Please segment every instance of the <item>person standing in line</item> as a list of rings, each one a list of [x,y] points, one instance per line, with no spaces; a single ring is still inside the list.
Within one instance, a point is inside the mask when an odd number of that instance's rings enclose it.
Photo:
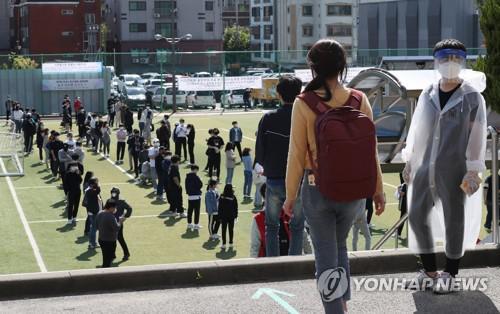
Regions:
[[[225,185],[223,194],[220,196],[218,206],[218,215],[221,223],[222,229],[222,244],[221,249],[226,249],[226,231],[229,230],[229,246],[230,250],[233,246],[234,230],[234,225],[238,217],[238,202],[236,197],[234,194],[233,188],[231,184]]]
[[[44,124],[40,123],[37,134],[37,146],[39,150],[39,154],[40,160],[41,162],[45,162],[47,168],[49,168],[49,156],[50,152],[46,147],[48,143],[49,139],[49,130],[48,128],[44,128]]]
[[[53,140],[48,143],[47,145],[50,150],[50,166],[53,177],[57,179],[58,178],[59,168],[59,154],[58,154],[61,149],[63,149],[64,144],[63,143],[59,138],[59,132],[55,132],[51,135],[53,136]]]
[[[5,125],[7,126],[10,118],[13,102],[10,95],[9,96],[8,94],[7,99],[5,102],[6,121]]]
[[[97,215],[96,222],[98,227],[99,233],[99,244],[101,248],[103,259],[102,268],[107,268],[111,267],[112,262],[115,257],[116,249],[116,243],[118,235],[121,225],[125,218],[123,216],[118,222],[114,216],[117,210],[116,205],[117,207],[116,200],[111,199],[106,202],[103,209]]]
[[[108,123],[111,128],[114,127],[115,115],[116,114],[115,109],[115,99],[112,97],[111,96],[108,100],[107,105]]]
[[[151,146],[151,134],[153,130],[154,132],[154,126],[152,122],[153,118],[153,113],[151,109],[147,106],[143,113],[145,117],[145,122],[144,126],[143,135],[142,135],[145,139],[146,143]]]
[[[85,174],[82,185],[82,190],[85,196],[85,193],[89,187],[91,182],[90,180],[94,177],[94,173],[91,171],[87,171]],[[87,236],[88,236],[90,229],[90,217],[87,213],[87,217],[85,223],[84,233],[84,237]],[[82,201],[82,205],[83,207],[83,203]]]
[[[115,217],[118,222],[121,222],[117,237],[119,243],[122,248],[124,255],[121,261],[127,261],[130,257],[130,253],[126,242],[123,234],[124,224],[125,220],[131,217],[132,213],[132,208],[125,200],[120,198],[120,189],[114,186],[111,190],[111,199],[116,202],[116,208]]]
[[[115,119],[116,126],[117,125],[119,125],[124,123],[124,122],[122,118],[122,104],[119,98],[120,97],[115,96],[114,101]]]
[[[194,152],[195,140],[195,129],[193,124],[188,124],[187,127],[187,141],[189,156],[189,161],[190,165],[194,165],[195,163],[195,156]]]
[[[65,196],[66,198],[68,194],[68,190],[66,188],[65,180],[66,176],[65,176],[68,164],[72,161],[71,153],[69,149],[69,145],[67,143],[63,143],[63,148],[58,151],[59,167],[59,174],[62,181],[62,185],[64,190]]]
[[[168,203],[170,204],[171,202],[170,198],[169,185],[169,178],[171,163],[172,154],[169,150],[165,150],[164,153],[161,169],[163,173],[162,175],[163,177],[163,189],[159,191],[162,194],[158,194],[157,197],[158,200],[164,200],[163,195],[163,191],[165,192],[166,198]]]
[[[76,145],[72,153],[78,156],[78,161],[81,163],[83,163],[85,157],[85,153],[82,148],[82,142],[77,140]]]
[[[156,171],[157,180],[156,195],[156,201],[163,202],[163,194],[165,187],[165,182],[166,178],[165,173],[163,167],[163,162],[165,158],[166,154],[166,149],[162,146],[160,146],[159,149],[157,156],[156,156],[154,164],[155,164],[154,170]]]
[[[187,129],[184,123],[184,119],[180,119],[179,124],[175,129],[174,133],[176,138],[175,141],[175,153],[182,161],[182,154],[180,153],[184,153],[184,158],[183,162],[187,161]],[[182,147],[182,152],[180,151]]]
[[[161,126],[156,130],[156,135],[158,139],[160,142],[160,146],[164,147],[167,150],[171,149],[170,148],[170,135],[171,137],[170,131],[166,124],[165,120],[161,120],[160,123]]]
[[[204,172],[208,172],[209,171],[211,159],[210,158],[210,148],[207,148],[206,152],[207,158],[208,156],[206,165],[204,169]],[[207,142],[207,146],[209,140],[213,135],[213,129],[209,129],[208,132],[209,136],[205,141]]]
[[[148,149],[148,158],[150,166],[150,175],[149,175],[153,185],[153,189],[156,194],[157,194],[158,184],[158,179],[156,167],[156,160],[157,158],[160,154],[160,145],[158,139],[154,139],[153,142],[153,146]]]
[[[246,147],[243,151],[242,155],[243,155],[242,159],[244,166],[244,182],[243,191],[244,199],[246,200],[251,199],[252,179],[252,175],[253,165],[252,158],[250,154],[251,153],[251,149]]]
[[[215,240],[219,239],[218,232],[219,227],[220,223],[218,216],[218,205],[219,195],[216,189],[217,185],[217,180],[210,180],[208,186],[207,192],[205,195],[205,203],[206,211],[208,215],[208,224],[209,236],[210,234],[209,240]]]
[[[88,249],[93,250],[99,246],[97,246],[96,237],[97,227],[96,220],[97,214],[102,210],[103,206],[102,198],[100,194],[101,190],[98,179],[94,177],[88,181],[88,187],[85,191],[84,199],[81,205],[87,209],[87,214],[89,222],[88,226],[89,228],[89,234],[88,232],[89,242]]]
[[[135,174],[135,176],[136,180],[139,176],[139,154],[142,150],[144,147],[144,138],[140,136],[140,131],[136,129],[134,129],[133,134],[128,138],[127,142],[129,149],[130,154],[129,157],[130,159],[133,163],[133,170]],[[131,167],[130,172],[132,169]]]
[[[28,155],[32,152],[34,135],[36,134],[36,124],[33,120],[30,113],[28,112],[23,120],[22,125],[22,127],[24,138],[25,153]]]
[[[241,129],[238,125],[238,121],[233,121],[232,124],[232,128],[230,129],[229,136],[229,140],[235,147],[238,151],[240,159],[242,158],[242,154],[241,143],[243,138],[243,134]]]
[[[86,130],[85,123],[87,118],[85,109],[83,108],[85,107],[82,107],[77,111],[76,116],[76,122],[78,129],[78,136],[80,141],[82,141],[85,136]]]
[[[192,229],[190,231],[199,230],[201,227],[199,223],[202,191],[203,184],[201,180],[198,175],[199,167],[193,164],[190,168],[191,168],[191,172],[186,175],[185,183],[185,187],[188,198],[188,213],[187,217],[188,223],[188,229]],[[194,225],[193,222],[193,212],[194,214]]]
[[[123,124],[120,124],[118,129],[116,133],[117,143],[117,157],[116,164],[123,164],[123,160],[125,152],[126,143],[128,135],[128,134]]]
[[[75,97],[74,104],[73,104],[75,115],[75,119],[77,119],[77,115],[81,108],[82,108],[82,104],[80,98],[81,97]]]
[[[20,103],[16,103],[15,107],[12,113],[12,117],[15,124],[15,133],[21,133],[22,129],[22,125],[24,114],[24,112],[19,104]]]
[[[179,156],[175,155],[171,157],[171,162],[168,181],[168,190],[170,202],[169,216],[173,216],[174,217],[178,215],[181,218],[186,218],[187,216],[184,212],[182,194],[181,179],[179,169],[180,160]]]
[[[111,137],[111,129],[108,125],[108,122],[104,121],[100,130],[102,137],[103,153],[105,158],[109,158],[110,151]]]
[[[76,225],[76,221],[78,212],[79,205],[81,198],[81,193],[82,175],[84,171],[84,167],[78,160],[79,156],[75,154],[71,156],[73,161],[68,164],[66,171],[64,183],[65,185],[65,189],[68,193],[67,214],[67,225]]]
[[[252,173],[253,177],[253,182],[255,185],[256,190],[254,198],[254,208],[259,210],[262,206],[264,202],[261,191],[262,187],[266,182],[266,178],[264,175],[264,168],[258,163],[254,163],[254,168]]]
[[[133,114],[129,107],[128,106],[123,106],[125,107],[124,111],[122,107],[122,112],[124,112],[124,115],[123,122],[128,133],[131,134],[132,132],[134,121]]]
[[[219,135],[219,130],[215,127],[212,132],[212,137],[209,138],[207,142],[208,147],[207,152],[209,160],[209,177],[213,179],[214,172],[215,170],[215,176],[217,181],[221,180],[220,179],[220,175],[221,155],[220,150],[224,147],[224,143],[223,139]]]
[[[225,148],[226,162],[227,175],[226,179],[225,184],[232,184],[232,183],[234,172],[236,157],[234,150],[234,145],[232,142],[228,142],[230,143],[227,143]]]
[[[139,124],[140,136],[143,136],[143,133],[145,125],[146,119],[146,114],[145,116],[144,111],[142,108],[138,108],[137,117],[138,122],[139,120]]]

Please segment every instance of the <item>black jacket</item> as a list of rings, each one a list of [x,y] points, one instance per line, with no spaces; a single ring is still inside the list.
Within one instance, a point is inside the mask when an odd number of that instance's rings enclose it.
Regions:
[[[75,172],[66,172],[65,177],[65,179],[63,183],[64,184],[64,188],[70,193],[81,193],[82,174]]]
[[[128,218],[131,216],[132,212],[132,208],[125,200],[121,199],[115,199],[116,203],[116,211],[114,215],[118,221],[121,216]]]
[[[218,215],[220,220],[225,221],[230,221],[236,219],[238,216],[238,202],[235,196],[231,198],[230,198],[223,195],[219,198],[218,211]]]
[[[156,134],[159,141],[161,142],[165,142],[169,141],[170,135],[171,137],[170,131],[166,125],[164,125],[162,126],[156,130]]]
[[[26,118],[25,120],[24,118],[22,125],[22,129],[25,135],[30,136],[34,135],[36,132],[36,125],[32,119],[30,118]]]
[[[133,118],[133,113],[129,110],[128,109],[125,113],[124,125],[127,126],[132,126],[134,121]]]
[[[84,125],[86,121],[86,112],[84,111],[79,112],[81,111],[79,111],[76,116],[77,124],[78,125]]]
[[[193,173],[189,173],[186,175],[185,184],[185,188],[187,195],[194,196],[198,195],[202,196],[202,190],[203,184],[201,180],[197,174]]]
[[[259,124],[255,152],[255,162],[263,166],[265,176],[270,179],[284,179],[286,175],[286,171],[290,137],[292,105],[286,105],[274,111],[270,112],[263,116]]]
[[[100,197],[100,188],[94,189],[91,188],[86,190],[85,194],[83,199],[82,206],[86,208],[88,212],[89,212],[95,215],[100,211],[103,207],[102,201]]]

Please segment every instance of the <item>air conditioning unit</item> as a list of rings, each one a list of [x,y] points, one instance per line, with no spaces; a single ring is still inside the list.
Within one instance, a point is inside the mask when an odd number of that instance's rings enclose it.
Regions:
[[[154,13],[154,18],[161,18],[161,14],[159,13]]]
[[[140,58],[133,58],[132,61],[132,63],[140,63]]]
[[[143,64],[148,64],[149,62],[149,58],[145,57],[147,58],[140,58],[140,63]]]

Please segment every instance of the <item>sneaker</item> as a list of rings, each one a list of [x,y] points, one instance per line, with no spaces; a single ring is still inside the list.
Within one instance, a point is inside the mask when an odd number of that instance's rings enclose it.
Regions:
[[[72,224],[75,225],[76,225],[77,221],[76,218],[73,218],[72,220]]]
[[[123,256],[122,261],[125,261],[129,260],[130,255],[124,255],[124,258]]]
[[[182,213],[178,215],[180,216],[178,217],[183,218],[187,218],[187,214],[183,213]]]
[[[195,224],[194,227],[195,230],[199,230],[203,227],[201,225],[197,224]]]
[[[450,274],[447,272],[441,272],[437,278],[436,282],[433,288],[433,292],[437,294],[448,294],[457,290],[455,286],[455,278]]]
[[[228,245],[229,248],[233,248],[233,243],[229,243],[229,247]]]
[[[165,215],[168,217],[174,217],[178,214],[174,212],[169,210]]]
[[[215,233],[214,237],[217,241],[218,240],[222,237],[220,235],[216,234]]]
[[[190,223],[187,225],[187,228],[193,230],[194,229],[194,225]]]
[[[420,270],[416,277],[408,282],[407,281],[406,288],[409,289],[416,290],[420,291],[433,289],[435,287],[437,278],[440,276],[438,274],[435,278],[429,276],[425,271],[426,270]]]
[[[67,225],[72,225],[73,224],[73,220],[71,219],[69,219],[66,224]]]
[[[224,244],[222,245],[221,246],[222,251],[223,250],[226,249],[226,245]]]

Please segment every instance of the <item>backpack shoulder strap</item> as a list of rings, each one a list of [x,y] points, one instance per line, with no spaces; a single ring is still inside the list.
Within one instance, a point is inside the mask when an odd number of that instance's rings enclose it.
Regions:
[[[310,92],[305,92],[297,96],[299,98],[304,101],[313,112],[318,115],[322,115],[332,108],[325,104],[323,99],[314,92],[312,91],[308,91]]]
[[[353,108],[357,110],[360,110],[361,108],[363,97],[363,92],[359,91],[355,89],[351,89],[350,97],[348,99],[344,106],[348,106]]]

